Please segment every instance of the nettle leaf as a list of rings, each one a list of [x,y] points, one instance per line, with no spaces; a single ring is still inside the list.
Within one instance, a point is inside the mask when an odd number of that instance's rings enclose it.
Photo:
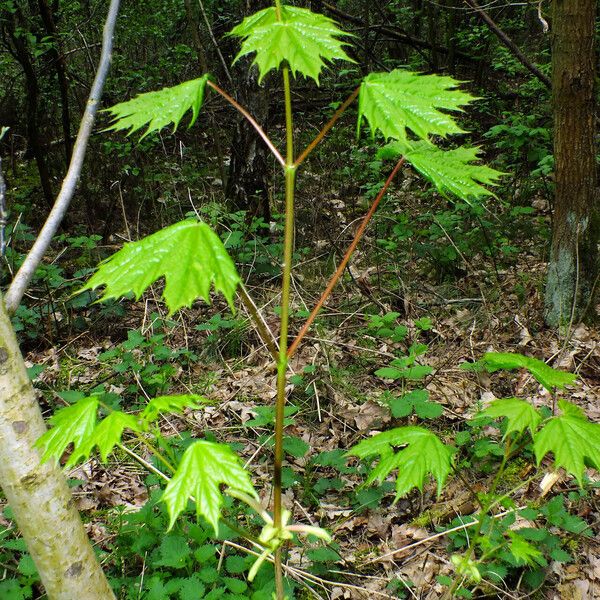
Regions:
[[[393,429],[362,441],[351,449],[347,454],[365,458],[380,455],[380,462],[371,472],[366,482],[367,485],[377,480],[381,483],[393,469],[398,469],[398,475],[396,481],[396,499],[400,498],[416,487],[421,491],[426,477],[430,474],[437,480],[437,490],[439,495],[450,471],[454,449],[441,441],[436,435],[424,428],[412,426]],[[394,454],[393,447],[406,446]]]
[[[182,413],[184,408],[198,409],[210,401],[202,396],[193,394],[183,395],[161,396],[150,400],[141,414],[141,418],[148,423],[155,421],[160,414],[169,413]]]
[[[41,459],[43,463],[52,457],[59,459],[69,445],[73,444],[75,452],[71,456],[66,466],[70,466],[76,462],[77,458],[73,458],[81,445],[83,445],[94,429],[96,422],[96,415],[99,401],[97,396],[91,396],[80,400],[73,405],[60,409],[48,421],[53,426],[36,441],[36,447],[45,448]]]
[[[539,564],[543,566],[547,564],[541,551],[540,551],[522,537],[518,532],[508,531],[508,535],[510,539],[509,551],[513,558],[517,566]]]
[[[501,369],[508,370],[520,368],[526,368],[540,384],[550,392],[554,387],[562,389],[567,385],[571,384],[577,379],[577,375],[572,373],[562,371],[552,368],[542,361],[516,353],[486,353],[481,360],[481,361],[491,373]]]
[[[108,456],[112,451],[115,445],[121,442],[122,435],[125,428],[138,432],[142,430],[135,416],[118,411],[114,411],[101,421],[93,430],[90,435],[83,440],[78,450],[73,452],[69,460],[68,467],[72,464],[76,464],[80,458],[88,458],[92,452],[95,446],[97,446],[103,462],[107,461]]]
[[[252,53],[257,52],[253,63],[259,67],[259,83],[268,72],[279,67],[283,60],[287,62],[293,75],[299,72],[319,83],[319,77],[326,61],[337,59],[353,62],[342,48],[346,43],[337,38],[350,35],[339,28],[333,20],[323,15],[315,13],[307,9],[290,6],[281,6],[281,20],[277,19],[277,8],[271,7],[260,11],[246,18],[229,33],[243,40],[241,49],[235,60]]]
[[[363,79],[360,89],[357,126],[359,130],[364,117],[368,123],[373,134],[379,130],[386,139],[408,140],[407,128],[419,138],[426,140],[432,135],[444,136],[465,132],[456,123],[453,117],[437,109],[449,111],[462,111],[461,107],[476,99],[466,92],[455,89],[460,83],[450,77],[434,75],[422,75],[412,72],[398,69],[387,73],[371,73]]]
[[[590,422],[578,407],[564,400],[559,400],[559,406],[563,414],[550,419],[540,431],[535,435],[534,444],[534,451],[538,465],[547,453],[552,452],[554,456],[556,468],[562,467],[577,479],[580,487],[583,483],[583,475],[586,462],[595,468],[600,469],[600,424]]]
[[[507,418],[507,423],[504,438],[513,432],[520,433],[528,428],[533,436],[542,419],[541,415],[529,402],[516,398],[494,400],[487,408],[480,412],[478,416],[489,417],[494,419],[499,418]]]
[[[132,292],[137,300],[149,286],[161,278],[165,278],[164,298],[170,314],[185,306],[190,306],[198,297],[210,303],[210,285],[223,294],[233,309],[233,297],[240,279],[233,262],[220,239],[207,224],[190,220],[185,220],[161,230],[139,241],[125,244],[122,249],[100,264],[97,271],[79,292],[106,285],[102,300],[118,298]]]
[[[175,131],[182,118],[188,110],[192,110],[192,116],[189,126],[193,125],[196,120],[204,98],[206,84],[211,76],[207,74],[198,79],[192,80],[175,86],[156,91],[141,94],[130,100],[106,109],[110,114],[113,122],[105,131],[127,130],[127,136],[147,125],[147,128],[141,139],[152,132],[158,131],[173,122]]]
[[[479,148],[473,148],[461,147],[450,150],[442,150],[427,142],[418,142],[411,144],[403,142],[391,142],[380,154],[381,158],[404,156],[418,172],[434,184],[442,195],[452,194],[467,202],[480,197],[494,194],[482,185],[496,185],[503,173],[482,164],[470,164],[478,160]]]
[[[203,516],[214,529],[217,535],[220,512],[223,502],[223,498],[220,486],[224,484],[233,489],[257,497],[248,473],[243,467],[239,458],[228,445],[200,440],[189,446],[185,452],[175,473],[163,492],[162,501],[166,503],[170,518],[169,529],[172,528],[179,514],[186,508],[188,501],[191,497],[195,500],[197,515]]]

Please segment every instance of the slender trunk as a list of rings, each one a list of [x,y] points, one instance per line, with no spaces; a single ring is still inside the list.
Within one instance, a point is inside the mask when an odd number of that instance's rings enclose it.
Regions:
[[[55,69],[59,85],[59,91],[61,99],[61,119],[64,139],[65,163],[68,167],[72,150],[71,127],[69,100],[69,88],[66,70],[66,65],[52,11],[46,0],[38,0],[40,13],[47,35],[52,38],[56,46],[49,52]]]
[[[7,23],[7,30],[14,49],[14,53],[23,70],[26,88],[27,136],[27,142],[37,166],[44,198],[47,205],[52,207],[53,201],[53,195],[50,176],[39,136],[39,89],[37,76],[23,36],[16,34],[17,23],[13,20],[16,14]]]
[[[50,600],[114,600],[114,595],[96,559],[63,474],[54,460],[40,465],[40,455],[33,445],[46,429],[15,335],[2,298],[0,296],[0,481],[17,523],[37,568]]]
[[[595,149],[595,24],[596,0],[553,0],[552,82],[554,121],[555,197],[551,253],[547,276],[546,299],[546,320],[549,325],[554,326],[583,318],[586,312],[594,311],[594,297],[598,287],[599,266],[598,243],[600,236],[600,217]]]
[[[262,217],[267,224],[271,219],[269,196],[268,157],[268,150],[260,139],[253,127],[244,118],[240,118],[236,124],[231,146],[231,158],[225,194],[234,210],[247,210],[249,216]],[[269,120],[269,96],[268,83],[264,81],[260,87],[257,83],[257,73],[255,68],[248,68],[251,62],[245,58],[235,64],[233,70],[236,87],[236,99],[247,108],[264,130]],[[262,0],[250,0],[246,7],[249,14],[271,4]]]

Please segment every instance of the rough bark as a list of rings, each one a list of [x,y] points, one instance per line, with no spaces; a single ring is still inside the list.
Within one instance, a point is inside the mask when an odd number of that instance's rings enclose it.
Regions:
[[[594,308],[594,294],[598,287],[598,242],[600,238],[600,218],[595,149],[595,26],[596,0],[553,0],[552,83],[554,120],[555,196],[551,252],[547,275],[546,298],[546,320],[549,325],[554,326],[583,318]]]
[[[1,296],[0,297],[0,482],[31,555],[36,565],[50,600],[114,600],[114,595],[96,559],[64,477],[55,461],[40,464],[40,453],[32,446],[46,429],[19,347]]]

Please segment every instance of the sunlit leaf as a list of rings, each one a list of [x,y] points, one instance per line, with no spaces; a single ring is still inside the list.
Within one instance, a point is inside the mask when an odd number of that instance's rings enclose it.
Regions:
[[[562,371],[552,368],[542,361],[516,353],[496,353],[492,352],[484,355],[480,362],[484,364],[489,371],[493,372],[500,369],[509,370],[520,368],[524,368],[528,370],[539,383],[550,392],[554,387],[563,389],[566,385],[572,384],[577,379],[577,375],[572,373]]]
[[[215,290],[223,293],[231,307],[236,289],[240,279],[233,262],[219,238],[206,223],[186,220],[166,228],[139,241],[125,244],[123,248],[101,264],[97,271],[80,291],[106,286],[101,299],[119,298],[131,292],[139,299],[143,292],[161,277],[165,278],[164,298],[170,314],[185,306],[190,306],[198,298],[210,301],[210,285],[214,285]]]
[[[575,477],[581,486],[583,482],[583,474],[586,463],[600,470],[600,424],[590,422],[580,408],[561,399],[559,406],[563,414],[550,419],[535,436],[534,443],[534,451],[538,465],[547,453],[553,452],[556,468],[563,467],[567,472]]]
[[[451,194],[467,202],[479,197],[494,194],[483,185],[496,185],[502,173],[485,165],[472,163],[479,160],[478,155],[480,149],[461,147],[450,150],[442,150],[427,142],[408,143],[404,142],[391,142],[379,154],[382,158],[404,156],[418,172],[434,184],[441,194]]]
[[[53,426],[37,440],[36,447],[45,448],[41,460],[45,461],[52,457],[59,459],[69,445],[73,444],[75,452],[81,446],[94,430],[98,405],[98,397],[92,396],[79,400],[74,404],[58,410],[48,421]]]
[[[495,400],[485,409],[478,416],[486,416],[494,419],[499,418],[507,418],[507,423],[504,438],[513,432],[520,433],[528,428],[533,435],[542,418],[538,411],[529,402],[516,398],[509,398]]]
[[[135,416],[118,411],[114,411],[101,421],[93,430],[89,436],[84,439],[79,449],[73,453],[69,460],[68,466],[74,464],[81,458],[88,458],[92,452],[95,446],[97,446],[103,462],[107,461],[108,456],[112,451],[115,445],[121,442],[122,435],[124,430],[128,429],[132,431],[140,431],[141,428]]]
[[[207,74],[200,78],[158,91],[143,93],[128,101],[115,105],[105,110],[111,114],[113,122],[106,130],[127,130],[128,135],[147,125],[147,128],[141,139],[150,133],[161,129],[173,122],[175,130],[186,112],[192,109],[192,116],[189,127],[195,122],[203,102],[206,84],[211,76]]]
[[[151,399],[144,409],[141,415],[142,419],[147,422],[151,422],[157,419],[159,414],[172,413],[182,413],[184,408],[189,408],[196,409],[209,402],[209,400],[201,396],[193,394],[182,395],[162,396]]]
[[[226,445],[200,440],[189,446],[185,452],[175,473],[165,489],[162,499],[166,503],[170,518],[169,529],[173,526],[178,516],[186,507],[189,499],[193,497],[196,504],[197,515],[204,517],[217,533],[219,516],[223,502],[223,497],[220,486],[223,484],[231,488],[256,497],[248,472],[244,469],[238,456]]]
[[[412,72],[398,69],[387,73],[372,73],[364,78],[360,88],[358,118],[358,129],[365,118],[374,134],[379,130],[386,139],[395,139],[404,141],[408,139],[407,128],[416,136],[426,140],[432,135],[444,136],[463,132],[452,117],[439,109],[447,111],[461,111],[461,107],[476,99],[468,93],[455,89],[460,83],[450,77],[434,75],[422,75]]]
[[[270,71],[278,68],[283,61],[287,62],[294,76],[298,72],[319,82],[319,77],[326,61],[337,59],[352,61],[343,49],[344,43],[337,38],[350,35],[341,30],[333,20],[320,14],[314,13],[307,9],[283,5],[279,20],[276,7],[266,8],[246,18],[231,31],[231,35],[237,36],[243,40],[241,49],[235,60],[252,53],[257,53],[253,63],[258,65],[260,80]]]
[[[426,478],[430,473],[436,480],[439,495],[450,471],[454,449],[442,443],[440,439],[433,433],[424,428],[411,426],[393,429],[362,441],[351,449],[347,454],[365,458],[379,455],[380,461],[370,473],[366,483],[370,484],[376,480],[382,483],[392,470],[399,469],[396,481],[396,499],[405,495],[415,487],[422,491]],[[394,454],[394,447],[405,446],[405,447]]]

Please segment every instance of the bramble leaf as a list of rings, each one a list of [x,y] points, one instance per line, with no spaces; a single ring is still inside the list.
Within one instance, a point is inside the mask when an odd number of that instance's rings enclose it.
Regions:
[[[108,456],[112,451],[115,445],[120,443],[123,432],[126,428],[135,431],[139,432],[141,428],[135,416],[118,411],[114,411],[101,421],[93,430],[90,435],[83,440],[78,450],[73,452],[66,466],[70,466],[77,463],[80,458],[88,458],[93,450],[94,446],[97,446],[103,462],[107,461]]]
[[[453,448],[442,443],[436,435],[426,429],[420,427],[410,426],[393,429],[362,441],[346,453],[363,458],[380,455],[380,463],[372,470],[366,482],[367,485],[376,480],[382,483],[392,470],[398,469],[398,475],[396,481],[396,500],[405,495],[416,486],[421,492],[426,476],[430,474],[437,480],[437,490],[439,495],[451,469]],[[392,447],[407,446],[394,454]]]
[[[399,397],[392,398],[389,404],[393,417],[400,418],[410,415],[414,411],[419,418],[426,419],[437,418],[442,414],[443,408],[440,404],[429,400],[429,394],[428,390],[419,389],[408,392]]]
[[[379,152],[379,156],[383,158],[394,157],[404,155],[407,159],[418,172],[434,184],[442,195],[452,194],[467,202],[479,197],[494,194],[482,185],[495,185],[503,173],[482,164],[470,164],[478,160],[479,148],[472,148],[460,147],[450,150],[442,150],[431,144],[423,141],[411,144],[403,142],[392,142]]]
[[[125,244],[122,249],[100,264],[98,270],[79,292],[106,285],[102,300],[118,298],[133,291],[137,300],[147,288],[161,277],[165,278],[164,298],[170,314],[185,306],[189,306],[199,297],[210,303],[210,285],[223,294],[233,309],[233,297],[240,279],[233,262],[219,238],[206,223],[186,220],[161,230],[139,241]]]
[[[110,113],[113,122],[105,131],[127,130],[127,136],[147,125],[147,128],[141,139],[150,133],[161,129],[173,122],[175,131],[183,117],[188,110],[192,110],[192,116],[189,126],[193,126],[203,102],[206,84],[210,77],[208,73],[200,78],[158,91],[143,93],[128,101],[114,105],[105,111]]]
[[[145,421],[149,423],[157,419],[159,414],[168,413],[181,413],[185,407],[195,409],[199,408],[204,404],[210,401],[200,395],[190,394],[182,395],[162,396],[151,399],[146,406],[141,414],[141,418]]]
[[[98,405],[98,396],[93,396],[80,399],[74,404],[58,410],[48,421],[53,427],[43,434],[36,442],[35,446],[39,448],[45,448],[41,460],[43,462],[54,456],[58,460],[69,445],[73,444],[75,450],[67,464],[68,467],[75,462],[73,458],[80,446],[83,445],[94,429],[96,422],[96,416]]]
[[[534,451],[538,465],[548,452],[553,452],[556,468],[562,467],[570,474],[576,478],[581,487],[583,480],[583,474],[586,461],[595,468],[600,469],[600,424],[590,422],[579,407],[560,399],[559,406],[563,414],[550,419],[540,431],[535,435],[534,444]]]
[[[572,373],[561,371],[553,368],[549,366],[543,361],[516,353],[498,353],[492,352],[484,355],[480,362],[491,372],[502,369],[509,370],[520,368],[526,368],[541,385],[549,391],[554,387],[562,389],[567,385],[571,384],[577,379],[577,375]]]
[[[166,503],[170,518],[169,530],[172,528],[179,514],[186,508],[188,501],[192,496],[195,501],[197,516],[203,516],[214,529],[216,534],[218,530],[218,522],[223,501],[220,485],[224,484],[235,490],[257,497],[248,473],[243,467],[239,458],[227,445],[200,440],[187,448],[173,477],[167,485],[161,500]]]
[[[259,83],[268,72],[279,67],[286,60],[293,75],[299,72],[319,83],[319,77],[326,61],[340,59],[353,62],[343,49],[345,43],[337,38],[350,35],[339,28],[333,20],[321,14],[315,13],[307,9],[283,5],[281,9],[281,20],[277,16],[277,9],[273,7],[267,8],[247,17],[229,33],[243,40],[241,49],[235,60],[252,53],[257,52],[253,63],[259,67]]]
[[[486,416],[494,419],[503,417],[507,419],[507,423],[504,438],[513,432],[520,433],[528,428],[533,436],[542,418],[538,411],[529,402],[516,398],[507,398],[493,401],[487,408],[480,412],[478,416]]]
[[[398,69],[387,73],[371,73],[363,79],[360,90],[357,128],[360,129],[363,119],[367,120],[373,134],[379,130],[386,139],[408,140],[407,129],[421,139],[428,140],[430,135],[444,136],[464,132],[456,123],[453,117],[439,110],[462,111],[461,107],[476,99],[468,93],[454,89],[461,83],[448,76],[422,75],[412,72]]]

